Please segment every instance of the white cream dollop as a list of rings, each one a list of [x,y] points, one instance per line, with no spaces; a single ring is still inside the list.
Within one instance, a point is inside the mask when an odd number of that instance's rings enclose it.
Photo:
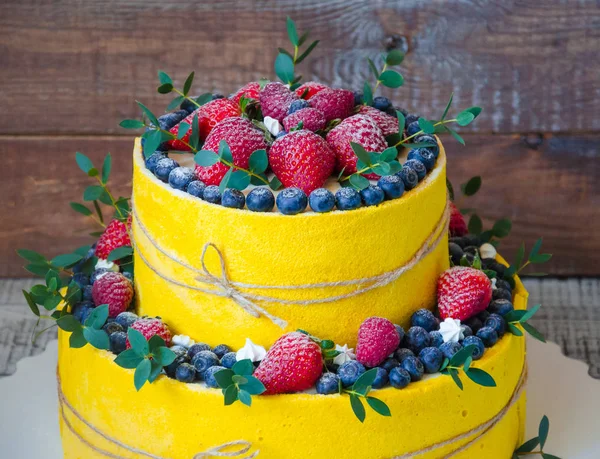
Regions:
[[[278,120],[274,118],[267,116],[265,117],[264,118],[263,123],[267,128],[272,135],[275,136],[282,130],[282,127]]]
[[[249,359],[253,362],[255,362],[263,360],[267,353],[265,348],[252,342],[249,338],[247,338],[244,346],[236,352],[236,360],[238,361],[242,360]]]
[[[496,249],[492,244],[488,243],[483,243],[479,248],[480,255],[482,259],[485,258],[495,258],[497,253]]]
[[[96,271],[98,269],[104,268],[110,271],[117,272],[119,272],[119,266],[117,265],[113,262],[103,259],[98,259],[97,263],[96,263],[95,267]]]
[[[188,336],[186,335],[174,335],[172,339],[172,343],[183,347],[188,348],[195,344],[195,341]]]
[[[333,359],[333,363],[337,365],[341,365],[346,362],[351,360],[355,360],[356,356],[353,348],[348,348],[348,345],[341,346],[336,344],[335,350],[341,352]]]
[[[459,319],[446,318],[440,325],[439,332],[441,333],[444,342],[457,342],[464,338],[464,334],[461,328],[461,323]]]

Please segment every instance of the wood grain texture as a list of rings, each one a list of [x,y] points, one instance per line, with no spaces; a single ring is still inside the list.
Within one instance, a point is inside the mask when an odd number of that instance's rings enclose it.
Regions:
[[[405,43],[409,54],[402,68],[407,84],[394,94],[400,105],[429,117],[439,117],[452,90],[457,108],[478,105],[485,107],[484,115],[470,128],[478,132],[586,132],[600,130],[600,92],[596,83],[600,72],[600,9],[596,0],[545,0],[541,8],[539,0],[490,2],[474,0],[386,1],[341,0],[273,1],[230,0],[217,2],[142,0],[64,0],[49,2],[30,0],[4,0],[0,24],[0,134],[59,133],[110,134],[120,132],[117,124],[122,118],[139,116],[134,99],[146,101],[154,110],[166,106],[168,100],[154,93],[158,68],[174,74],[181,83],[190,70],[197,70],[196,90],[219,90],[227,94],[250,79],[273,75],[272,67],[277,46],[286,46],[285,15],[294,17],[300,29],[312,28],[312,36],[323,41],[301,71],[307,79],[316,79],[333,85],[358,88],[369,75],[366,57],[375,57],[390,40]]]
[[[600,251],[600,234],[594,229],[600,227],[600,160],[597,146],[600,142],[600,135],[548,137],[536,140],[539,144],[534,150],[518,135],[467,135],[465,148],[448,138],[445,142],[448,153],[449,176],[456,186],[477,174],[483,175],[483,187],[475,197],[459,200],[459,206],[476,208],[488,229],[497,218],[508,217],[513,220],[513,232],[501,246],[501,252],[511,260],[522,240],[530,247],[539,236],[544,236],[544,249],[554,254],[553,261],[543,266],[542,270],[558,275],[600,275],[597,255]],[[4,158],[0,173],[0,215],[7,216],[0,225],[0,277],[23,277],[22,262],[13,250],[23,247],[41,251],[49,256],[68,252],[91,241],[86,233],[97,229],[91,220],[73,212],[68,205],[69,201],[81,200],[82,190],[93,181],[80,171],[74,163],[74,152],[78,150],[90,155],[97,165],[108,150],[114,155],[114,183],[120,184],[114,192],[128,196],[131,183],[131,152],[133,141],[130,137],[5,138],[0,139],[0,157]]]

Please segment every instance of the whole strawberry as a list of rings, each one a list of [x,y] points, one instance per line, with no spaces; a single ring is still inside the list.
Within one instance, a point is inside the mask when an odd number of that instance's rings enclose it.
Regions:
[[[222,98],[211,101],[194,111],[178,124],[171,128],[169,132],[173,134],[177,135],[180,124],[184,122],[192,126],[194,116],[198,115],[199,133],[200,140],[205,140],[211,131],[217,123],[227,118],[234,117],[239,117],[241,114],[239,104],[229,99]],[[184,142],[189,143],[189,139],[192,131],[191,127],[182,138],[181,140],[176,139],[168,140],[169,148],[180,151],[190,151],[190,149]]]
[[[234,102],[239,105],[239,102],[242,96],[246,98],[252,99],[259,100],[260,88],[260,84],[257,82],[249,82],[241,88],[234,94],[229,98]]]
[[[365,115],[371,118],[377,125],[381,130],[384,136],[388,136],[392,134],[398,133],[398,119],[382,111],[370,106],[362,105],[358,111],[359,114]]]
[[[107,226],[98,241],[95,250],[95,255],[99,258],[105,260],[114,249],[125,246],[131,246],[131,241],[127,230],[131,225],[131,217],[130,215],[126,224],[114,218]]]
[[[218,123],[211,132],[205,142],[203,149],[218,152],[220,141],[225,140],[229,146],[232,156],[234,165],[247,169],[250,155],[256,150],[268,148],[263,132],[254,126],[251,121],[245,118],[237,117],[226,119]],[[205,167],[197,165],[195,169],[196,176],[207,185],[219,185],[229,167],[219,162],[211,166]]]
[[[295,90],[296,94],[301,98],[308,100],[312,98],[317,93],[326,89],[330,89],[329,87],[320,83],[314,82],[313,81],[304,83]]]
[[[104,274],[100,275],[94,283],[92,289],[92,297],[95,305],[108,304],[110,317],[115,317],[122,312],[126,311],[130,305],[133,298],[134,292],[132,284],[124,275],[118,272],[109,271]]]
[[[359,329],[356,350],[356,360],[364,365],[368,367],[376,367],[398,348],[400,341],[400,337],[393,323],[384,318],[378,317],[370,317],[363,322]]]
[[[439,312],[442,319],[451,318],[463,321],[485,310],[488,306],[492,297],[492,285],[489,279],[484,272],[470,267],[455,266],[444,272],[438,281],[437,294]]]
[[[262,113],[264,117],[270,117],[276,119],[281,123],[284,118],[286,117],[289,107],[293,101],[298,99],[297,94],[289,90],[288,87],[279,82],[269,82],[262,90],[259,97]]]
[[[296,187],[301,189],[308,195],[314,190],[321,187],[332,173],[335,163],[335,154],[326,141],[318,135],[308,130],[298,130],[279,138],[273,143],[269,152],[269,163],[272,170],[285,187]]]
[[[450,216],[449,228],[450,236],[455,237],[461,237],[467,234],[468,230],[467,225],[463,216],[459,210],[454,204],[455,203],[450,202],[451,213]]]
[[[298,332],[292,332],[284,335],[275,342],[259,365],[253,375],[263,383],[266,389],[265,394],[278,394],[302,391],[311,388],[323,372],[323,360],[320,347],[305,334]]]
[[[344,170],[344,175],[350,175],[356,172],[357,157],[352,148],[350,142],[358,143],[364,147],[368,152],[380,152],[384,150],[388,147],[387,143],[383,134],[377,125],[370,117],[363,115],[354,115],[344,120],[337,126],[328,133],[326,139],[333,149],[336,156],[336,171]],[[378,175],[372,173],[364,175],[370,179],[377,179]]]
[[[354,95],[352,91],[341,89],[325,89],[312,96],[310,100],[310,105],[315,108],[319,109],[324,115],[328,122],[334,119],[344,119],[352,114],[354,106]]]
[[[305,129],[314,132],[325,128],[326,124],[326,120],[322,112],[317,109],[308,107],[309,108],[304,108],[287,116],[283,120],[284,130],[289,131],[297,126],[301,121],[303,124],[303,129]]]
[[[159,336],[165,341],[165,345],[169,346],[171,342],[172,334],[166,324],[164,324],[160,318],[154,318],[144,317],[136,320],[130,327],[138,331],[148,340],[155,335]],[[128,339],[126,342],[126,347],[128,350],[131,346]]]

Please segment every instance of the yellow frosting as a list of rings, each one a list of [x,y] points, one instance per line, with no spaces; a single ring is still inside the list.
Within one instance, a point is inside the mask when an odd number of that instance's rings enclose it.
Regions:
[[[157,179],[145,168],[138,139],[134,151],[134,171],[133,190],[136,213],[154,242],[172,256],[198,269],[204,245],[209,242],[215,244],[223,254],[230,281],[263,286],[294,286],[317,283],[344,281],[375,276],[396,269],[409,261],[438,225],[446,205],[446,158],[442,145],[436,167],[415,189],[405,193],[401,198],[351,211],[335,211],[324,214],[308,212],[288,217],[277,212],[259,213],[214,205],[171,188]],[[182,267],[161,253],[142,231],[140,225],[134,218],[133,235],[136,245],[135,268],[136,288],[140,314],[159,316],[177,333],[185,333],[198,340],[212,344],[224,343],[240,348],[247,337],[267,347],[284,332],[301,328],[323,338],[354,345],[359,324],[369,316],[381,316],[403,325],[407,324],[412,313],[420,308],[432,308],[435,303],[436,279],[448,266],[447,236],[443,234],[440,243],[412,269],[388,285],[353,297],[333,302],[309,305],[292,305],[260,301],[260,306],[289,324],[284,330],[264,316],[255,318],[230,299],[184,288],[166,281],[149,268],[138,252],[162,274],[189,285],[204,286],[196,281],[198,273]],[[356,289],[355,285],[299,290],[248,289],[241,290],[286,300],[304,300],[346,294]],[[220,277],[220,264],[215,252],[209,250],[206,259],[209,271]]]

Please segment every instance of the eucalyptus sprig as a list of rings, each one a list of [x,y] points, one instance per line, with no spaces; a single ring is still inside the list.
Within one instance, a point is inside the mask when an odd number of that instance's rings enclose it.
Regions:
[[[377,375],[377,369],[375,368],[364,372],[349,389],[343,388],[340,381],[338,390],[341,394],[344,393],[349,395],[350,402],[353,412],[360,422],[364,422],[366,415],[366,411],[363,404],[363,400],[378,414],[382,416],[391,416],[391,411],[385,402],[373,396],[369,395],[373,384]]]
[[[102,328],[105,324],[109,314],[109,309],[107,304],[103,304],[93,309],[83,325],[71,314],[62,314],[57,318],[56,322],[59,328],[66,332],[70,332],[69,342],[70,348],[80,348],[84,346],[88,343],[97,349],[108,350],[110,346],[108,335]]]
[[[528,256],[527,260],[524,260],[525,256],[525,243],[523,242],[519,248],[516,255],[515,261],[505,272],[504,278],[514,286],[514,276],[519,274],[528,266],[534,264],[541,264],[547,262],[552,258],[552,254],[546,253],[539,253],[541,249],[543,238],[539,238],[534,244]],[[535,272],[533,273],[525,273],[529,276],[541,277],[546,275],[546,273],[540,272]]]
[[[290,52],[283,48],[278,48],[279,53],[276,58],[274,66],[275,72],[278,78],[284,83],[290,85],[290,89],[293,90],[297,88],[302,77],[302,75],[295,76],[295,67],[303,61],[315,48],[318,44],[320,40],[315,40],[302,51],[301,48],[305,43],[308,38],[310,31],[306,31],[301,37],[299,35],[294,21],[288,15],[286,23],[288,36],[293,48],[293,52]]]
[[[476,345],[470,345],[461,349],[453,355],[451,359],[445,358],[440,370],[442,374],[451,376],[453,380],[460,389],[463,390],[463,384],[459,376],[461,369],[466,376],[476,384],[486,387],[496,387],[496,382],[490,374],[479,368],[472,367],[473,359],[473,353],[476,349]]]
[[[120,353],[115,360],[115,363],[123,368],[130,369],[135,369],[134,376],[134,386],[138,392],[146,382],[153,383],[161,373],[164,367],[169,365],[176,359],[176,354],[165,345],[165,341],[159,335],[154,335],[148,340],[138,331],[130,327],[127,332],[127,337],[130,344],[131,348]]]
[[[523,329],[534,338],[542,342],[546,342],[545,338],[541,332],[528,322],[537,312],[540,308],[542,304],[538,304],[527,310],[514,310],[507,313],[504,318],[507,323],[507,327],[509,332],[516,336],[523,336]]]
[[[164,94],[174,93],[178,95],[169,103],[166,109],[167,112],[175,109],[180,106],[183,102],[187,100],[198,108],[212,100],[212,93],[205,93],[197,97],[190,97],[189,94],[194,80],[195,72],[191,72],[185,80],[182,90],[176,88],[172,79],[168,74],[163,71],[158,71],[159,85],[157,89],[157,93]]]
[[[550,425],[548,417],[544,415],[540,422],[538,430],[538,436],[527,441],[516,449],[513,454],[512,459],[518,459],[522,457],[534,455],[539,455],[544,459],[562,459],[557,456],[545,452],[544,449],[548,437]],[[539,446],[538,450],[534,449]]]
[[[224,397],[224,404],[227,406],[232,404],[237,400],[250,407],[252,402],[252,395],[259,395],[265,392],[266,389],[262,382],[252,375],[254,371],[254,365],[250,359],[244,359],[235,363],[231,369],[224,369],[217,371],[214,375],[218,385],[222,390]]]
[[[356,166],[357,171],[351,175],[343,176],[343,170],[337,180],[343,185],[347,185],[359,190],[369,187],[370,182],[363,174],[375,173],[381,176],[392,175],[401,170],[402,166],[397,160],[398,150],[394,147],[389,147],[380,153],[374,152],[367,152],[363,146],[357,143],[351,142],[352,149],[358,158]]]
[[[389,67],[400,65],[404,59],[404,53],[399,50],[395,49],[387,53],[382,55],[383,65],[381,69],[378,69],[374,62],[369,57],[368,62],[371,71],[375,77],[376,81],[375,85],[373,89],[368,81],[365,82],[363,88],[363,99],[365,105],[373,105],[373,97],[375,93],[380,85],[391,88],[397,88],[403,85],[404,81],[403,75],[395,70],[389,69]]]

